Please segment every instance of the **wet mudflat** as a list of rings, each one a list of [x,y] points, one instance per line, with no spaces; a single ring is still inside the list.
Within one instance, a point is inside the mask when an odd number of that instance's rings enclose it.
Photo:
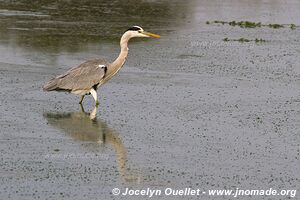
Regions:
[[[237,1],[219,2],[215,1],[132,1],[124,3],[117,1],[105,1],[98,3],[91,1],[53,3],[49,0],[39,4],[22,1],[15,2],[3,1],[0,5],[0,94],[1,98],[0,139],[0,199],[129,199],[129,197],[113,196],[110,191],[116,187],[123,191],[128,187],[135,189],[196,188],[206,191],[210,189],[299,189],[300,101],[299,97],[300,65],[299,2],[290,0],[288,4],[271,1],[244,3]],[[119,37],[128,27],[137,24],[148,30],[162,35],[162,39],[132,39],[128,59],[120,73],[99,90],[100,107],[95,111],[91,97],[86,98],[83,109],[78,105],[79,97],[62,93],[44,93],[41,87],[48,79],[88,59],[102,57],[112,61],[119,53]],[[249,21],[266,24],[295,24],[296,28],[285,27],[276,29],[267,27],[245,28],[219,24],[205,24],[212,20],[227,21]],[[251,42],[224,41],[224,38],[234,39],[245,38]],[[259,199],[284,199],[280,196],[273,197],[264,196]],[[153,199],[172,199],[176,198],[161,195]],[[267,41],[256,44],[256,37]],[[201,194],[200,199],[215,199]],[[223,196],[217,199],[233,199]],[[240,199],[251,199],[251,197],[240,197]]]

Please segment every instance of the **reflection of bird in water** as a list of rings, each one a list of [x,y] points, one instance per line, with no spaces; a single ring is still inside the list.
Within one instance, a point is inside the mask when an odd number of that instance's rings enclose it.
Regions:
[[[130,176],[126,176],[126,150],[121,140],[116,132],[112,129],[108,127],[106,123],[96,118],[97,108],[96,106],[91,113],[86,113],[81,105],[81,112],[63,113],[45,113],[44,116],[51,125],[59,128],[64,131],[68,135],[77,140],[84,141],[88,141],[95,142],[99,144],[108,144],[112,145],[116,153],[116,158],[119,172],[122,178],[126,181],[139,181],[139,177]]]
[[[102,59],[98,59],[87,61],[76,67],[71,69],[65,73],[56,77],[52,79],[47,83],[43,87],[44,91],[63,91],[70,92],[77,95],[81,96],[80,104],[81,104],[85,95],[90,94],[92,95],[96,103],[96,107],[99,104],[96,90],[102,85],[114,76],[121,69],[125,62],[128,54],[128,43],[131,38],[136,37],[152,37],[159,38],[160,36],[152,33],[146,32],[139,26],[133,26],[126,31],[122,36],[120,42],[121,51],[118,57],[114,62],[110,63]]]

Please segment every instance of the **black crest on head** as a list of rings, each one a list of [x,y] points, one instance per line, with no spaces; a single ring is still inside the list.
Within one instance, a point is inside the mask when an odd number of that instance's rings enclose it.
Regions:
[[[134,26],[130,28],[126,31],[138,31],[143,30],[141,28],[137,26]]]

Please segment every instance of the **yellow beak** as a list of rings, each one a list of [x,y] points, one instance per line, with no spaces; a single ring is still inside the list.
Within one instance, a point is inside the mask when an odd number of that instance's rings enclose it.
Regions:
[[[160,35],[148,32],[144,32],[146,31],[143,32],[141,33],[150,37],[156,38],[160,38],[161,36]]]

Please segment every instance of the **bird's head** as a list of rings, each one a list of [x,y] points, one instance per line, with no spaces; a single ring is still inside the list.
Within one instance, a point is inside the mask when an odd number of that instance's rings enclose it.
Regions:
[[[130,28],[124,33],[128,33],[130,36],[130,38],[135,37],[147,37],[160,38],[160,35],[144,31],[141,27],[137,26],[134,26]]]

